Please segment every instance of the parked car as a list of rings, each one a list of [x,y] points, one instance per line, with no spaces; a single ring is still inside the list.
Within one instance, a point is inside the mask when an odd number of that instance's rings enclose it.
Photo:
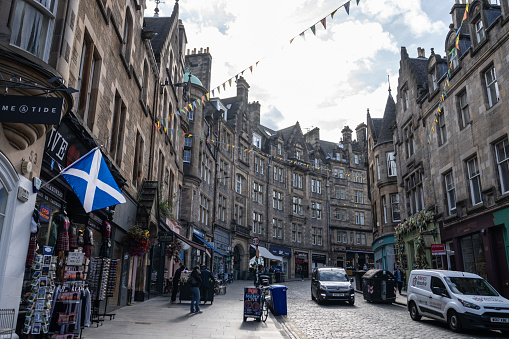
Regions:
[[[501,330],[505,334],[509,334],[509,300],[501,296],[486,280],[475,274],[464,272],[437,270],[413,270],[410,274],[408,283],[407,298],[408,309],[413,320],[418,321],[423,316],[448,323],[450,329],[458,333],[466,328]]]
[[[354,288],[352,283],[354,279],[349,279],[345,269],[341,268],[329,268],[323,267],[321,268],[315,268],[312,273],[311,290],[311,298],[319,303],[329,300],[332,301],[345,301],[352,305],[355,303],[355,297]]]

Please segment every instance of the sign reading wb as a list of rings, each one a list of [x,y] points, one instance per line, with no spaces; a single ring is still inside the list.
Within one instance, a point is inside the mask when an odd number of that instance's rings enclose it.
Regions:
[[[63,99],[64,98],[23,96],[0,96],[0,122],[42,124],[59,125],[62,111]]]

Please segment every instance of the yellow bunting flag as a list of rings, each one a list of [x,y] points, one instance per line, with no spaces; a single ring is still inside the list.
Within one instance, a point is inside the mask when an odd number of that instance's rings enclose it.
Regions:
[[[208,102],[210,100],[209,97],[209,93],[207,93],[206,95]]]

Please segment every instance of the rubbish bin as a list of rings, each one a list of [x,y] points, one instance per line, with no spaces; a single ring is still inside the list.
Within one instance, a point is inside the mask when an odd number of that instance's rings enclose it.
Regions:
[[[269,288],[271,295],[271,303],[270,307],[274,315],[287,315],[287,287],[283,285],[273,285]]]
[[[375,269],[371,269],[365,273],[362,277],[363,296],[365,300],[372,302],[392,303],[396,300],[397,283],[393,274],[389,270]]]

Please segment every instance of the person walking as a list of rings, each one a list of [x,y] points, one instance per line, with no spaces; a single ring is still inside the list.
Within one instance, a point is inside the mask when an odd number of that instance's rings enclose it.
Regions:
[[[399,293],[401,296],[401,293],[403,285],[404,278],[404,274],[399,265],[398,265],[396,270],[394,273],[395,278],[396,278]]]
[[[202,280],[200,269],[199,265],[196,265],[193,269],[188,279],[188,283],[190,284],[192,291],[192,296],[190,309],[190,313],[202,313],[199,306],[200,300],[200,287]]]
[[[177,293],[179,288],[179,284],[181,276],[182,271],[186,268],[185,267],[183,264],[184,263],[180,263],[180,267],[176,270],[174,274],[172,284],[173,285],[172,292],[171,301],[173,304],[176,300]]]
[[[212,294],[210,294],[213,289],[215,280],[212,274],[205,265],[202,265],[201,270],[201,275],[202,281],[200,287],[201,296],[203,296],[204,300],[204,304],[206,304],[211,295]]]

